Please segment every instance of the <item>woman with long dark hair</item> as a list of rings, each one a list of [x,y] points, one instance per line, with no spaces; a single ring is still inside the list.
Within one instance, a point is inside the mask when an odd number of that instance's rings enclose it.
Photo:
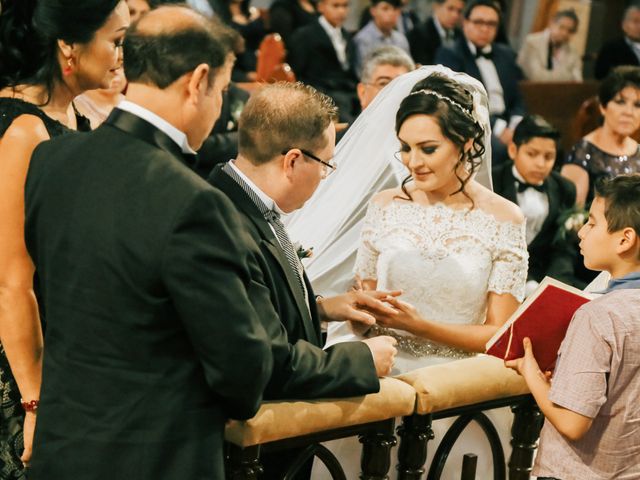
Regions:
[[[37,284],[34,280],[34,268],[24,242],[24,185],[31,155],[38,144],[52,137],[88,127],[88,123],[77,117],[72,105],[72,99],[87,89],[107,88],[122,65],[122,41],[129,22],[129,12],[125,0],[0,0],[0,232],[0,351],[0,386],[3,400],[0,412],[2,431],[0,439],[0,477],[10,479],[23,478],[22,463],[29,463],[41,380],[41,363],[43,337],[37,298]],[[24,424],[24,449],[22,438]]]

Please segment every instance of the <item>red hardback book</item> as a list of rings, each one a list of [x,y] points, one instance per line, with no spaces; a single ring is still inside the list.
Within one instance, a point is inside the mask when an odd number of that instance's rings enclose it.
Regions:
[[[593,295],[563,283],[550,277],[545,277],[534,293],[529,296],[507,321],[486,344],[486,353],[507,360],[519,358],[524,355],[523,340],[526,336],[531,339],[534,355],[542,371],[550,370],[554,367],[560,345],[576,310],[593,298]]]

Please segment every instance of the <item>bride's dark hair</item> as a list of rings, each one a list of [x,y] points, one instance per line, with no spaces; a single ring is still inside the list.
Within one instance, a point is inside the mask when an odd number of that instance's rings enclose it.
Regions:
[[[472,95],[459,83],[448,77],[438,73],[434,73],[415,84],[410,93],[401,103],[396,116],[395,130],[397,135],[403,123],[410,117],[414,115],[426,115],[433,116],[437,121],[444,136],[457,146],[461,151],[459,162],[465,162],[468,170],[469,174],[463,178],[456,172],[456,176],[460,182],[460,188],[451,195],[461,192],[470,199],[464,188],[480,165],[482,157],[485,152],[483,127],[471,116],[474,109]],[[412,199],[405,185],[413,178],[409,175],[402,183],[401,187],[408,200]],[[471,138],[474,142],[468,152],[464,152],[464,146]]]
[[[58,59],[58,49],[57,40],[63,40],[68,43],[87,43],[91,41],[96,31],[102,27],[118,4],[119,0],[0,0],[0,88],[13,87],[20,85],[40,85],[45,86],[50,97],[55,82],[61,80],[62,75]]]

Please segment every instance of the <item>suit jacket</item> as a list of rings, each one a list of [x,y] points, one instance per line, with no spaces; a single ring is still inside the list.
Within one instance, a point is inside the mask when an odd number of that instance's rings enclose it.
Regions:
[[[415,62],[422,65],[430,65],[434,64],[434,60],[437,49],[442,45],[442,41],[434,22],[433,17],[429,17],[426,21],[418,25],[407,35],[410,45],[411,54]],[[462,31],[457,27],[454,32],[454,39],[462,38]]]
[[[67,479],[104,480],[139,478],[170,480],[223,479],[223,430],[227,418],[249,418],[257,411],[272,365],[269,341],[250,299],[261,287],[250,277],[250,256],[240,218],[229,200],[182,164],[181,150],[167,135],[135,115],[116,109],[102,126],[93,132],[66,136],[41,144],[33,154],[26,184],[26,243],[39,275],[43,303],[48,311],[41,397],[30,478],[48,480]]]
[[[356,49],[351,36],[346,30],[342,29],[344,35],[347,40],[346,54],[349,65],[349,69],[345,71],[339,61],[333,45],[329,37],[319,21],[315,20],[309,24],[296,30],[292,35],[289,49],[288,60],[298,79],[330,95],[330,91],[344,91],[354,94],[358,80],[355,70]]]
[[[527,36],[518,54],[518,63],[527,78],[533,81],[582,81],[582,61],[576,51],[568,44],[562,45],[562,63],[555,63],[552,70],[548,70],[549,48],[550,39],[548,30],[534,33]]]
[[[569,244],[559,246],[553,245],[553,240],[558,230],[558,218],[565,211],[573,207],[575,203],[576,188],[574,184],[553,170],[545,181],[549,203],[549,213],[542,226],[540,231],[528,246],[529,258],[528,280],[534,280],[539,282],[546,276],[550,276],[570,284],[575,284],[573,263],[577,254],[574,246]],[[492,169],[494,191],[505,198],[517,204],[516,181],[512,171],[513,163],[509,162]]]
[[[596,79],[600,80],[607,76],[611,69],[617,66],[624,65],[640,66],[640,61],[632,49],[627,42],[625,36],[608,42],[604,44],[598,54],[595,65],[594,73]]]
[[[513,115],[523,115],[526,111],[518,83],[523,77],[522,72],[516,62],[516,56],[512,49],[506,45],[494,42],[492,45],[493,59],[504,93],[505,111],[501,117],[508,121]],[[436,53],[435,63],[444,65],[455,71],[467,73],[481,82],[485,83],[477,66],[475,56],[471,53],[465,37],[458,38],[453,47],[439,47]]]
[[[244,226],[258,248],[255,254],[260,270],[259,276],[263,277],[270,290],[270,297],[254,300],[257,309],[266,314],[261,316],[266,330],[270,333],[274,362],[273,375],[265,392],[267,399],[339,397],[362,395],[378,391],[379,384],[369,348],[361,342],[342,343],[323,350],[317,308],[311,284],[305,274],[304,279],[308,295],[309,308],[297,283],[297,279],[276,237],[261,212],[243,189],[218,165],[214,169],[210,178],[212,185],[224,192],[243,216]]]

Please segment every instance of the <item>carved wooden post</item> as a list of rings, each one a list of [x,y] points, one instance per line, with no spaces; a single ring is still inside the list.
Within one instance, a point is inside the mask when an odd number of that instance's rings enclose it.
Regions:
[[[362,472],[360,476],[360,480],[384,480],[388,479],[388,472],[390,467],[391,457],[391,448],[397,445],[397,441],[393,433],[395,419],[390,419],[384,428],[359,436],[359,441],[363,444],[363,448],[361,456],[361,466]]]
[[[532,469],[534,454],[537,447],[539,435],[544,421],[544,417],[538,408],[532,397],[516,405],[511,407],[514,414],[514,419],[512,427],[512,451],[508,466],[509,466],[509,480],[529,480]]]
[[[260,463],[259,457],[260,453],[260,445],[244,448],[228,443],[225,470],[225,474],[226,480],[258,480],[259,476],[263,473],[263,469]]]
[[[403,418],[402,425],[398,427],[397,432],[401,439],[398,454],[399,463],[398,466],[398,480],[419,480],[425,472],[424,465],[426,461],[427,451],[427,442],[435,437],[431,428],[432,419],[431,415],[411,415]]]

